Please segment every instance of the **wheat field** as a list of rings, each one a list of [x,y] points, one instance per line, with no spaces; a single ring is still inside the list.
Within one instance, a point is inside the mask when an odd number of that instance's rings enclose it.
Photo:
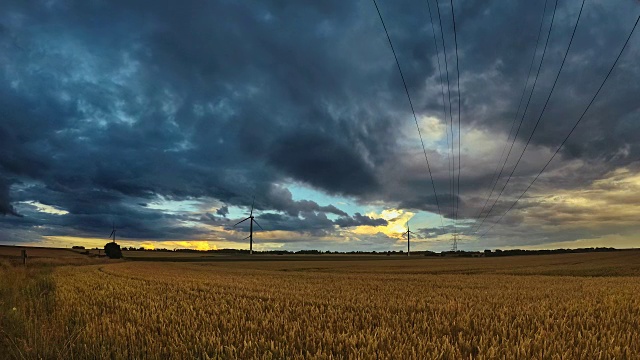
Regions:
[[[109,264],[54,267],[44,284],[34,284],[36,293],[44,286],[49,296],[45,304],[32,293],[26,303],[16,304],[16,310],[5,310],[15,304],[0,303],[5,313],[3,326],[24,326],[22,334],[3,330],[7,355],[17,358],[135,359],[569,359],[632,359],[640,355],[640,251],[577,254],[469,259],[396,259],[324,261],[249,261],[184,263],[162,262],[124,262]],[[5,273],[17,271],[4,267]]]

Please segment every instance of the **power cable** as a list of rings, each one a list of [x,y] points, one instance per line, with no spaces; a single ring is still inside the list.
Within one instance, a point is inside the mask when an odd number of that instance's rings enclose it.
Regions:
[[[492,188],[475,220],[476,223],[484,211],[488,202],[492,195],[501,176],[507,161],[509,154],[503,164],[499,174],[498,173],[498,167],[499,167],[507,147],[517,120],[529,82],[535,61],[535,59],[540,42],[544,21],[544,15],[546,11],[548,0],[545,0],[545,2],[536,42],[536,46],[532,57],[528,73],[515,116],[514,116],[508,136],[506,140],[492,177]],[[517,136],[517,131],[510,148],[509,155]],[[541,68],[544,55],[541,59],[540,66]],[[533,88],[531,93],[533,93]],[[530,101],[531,96],[529,98]],[[524,113],[523,118],[524,120]]]
[[[640,16],[639,15],[624,44],[607,74],[585,109],[568,134],[545,165],[536,176],[521,195],[516,200],[494,224],[484,233],[479,237],[482,238],[495,227],[518,202],[532,186],[560,151],[583,119],[585,115],[592,105],[606,83],[622,55],[630,40],[640,20]]]
[[[445,63],[445,67],[447,83],[447,88],[449,107],[449,115],[451,134],[451,141],[450,148],[452,159],[452,166],[451,189],[452,189],[451,196],[451,204],[452,208],[451,215],[453,218],[455,211],[455,163],[454,142],[452,110],[451,95],[450,83],[448,67],[448,59],[446,49],[446,44],[444,39],[444,35],[442,22],[442,18],[439,5],[436,0],[436,6],[439,22],[440,31],[441,35],[441,39],[443,46],[443,51]],[[453,223],[454,233],[456,232],[456,225],[455,220]]]
[[[459,59],[458,55],[457,34],[456,28],[455,13],[453,4],[453,0],[450,0],[452,15],[454,35],[455,48],[456,60],[457,80],[458,96],[458,164],[457,187],[457,191],[458,195],[456,199],[456,205],[455,218],[456,224],[458,219],[459,202],[460,196],[460,184],[461,162],[461,99],[460,82]]]
[[[386,34],[392,51],[398,68],[411,109],[418,132],[428,169],[431,180],[436,202],[438,213],[440,217],[443,234],[445,234],[443,219],[441,213],[437,194],[436,190],[435,185],[430,167],[426,150],[417,118],[412,102],[405,79],[397,56],[390,37],[382,16],[377,4],[376,0],[372,0],[375,6]]]
[[[442,100],[443,110],[443,120],[446,124],[446,120],[447,116],[445,99],[444,86],[444,82],[441,69],[441,65],[437,42],[436,35],[435,27],[433,19],[432,10],[430,4],[430,0],[426,0],[428,7],[429,14],[431,23],[434,44],[436,53],[439,75],[441,87]],[[447,153],[449,172],[449,176],[451,180],[453,180],[451,158],[449,150],[450,150],[449,137],[448,128],[446,133],[447,143]],[[452,181],[449,181],[449,186],[450,192],[452,195]],[[444,41],[443,43],[443,49],[444,47]],[[447,127],[445,124],[445,129]],[[453,131],[453,129],[450,130]]]
[[[541,112],[527,141],[518,159],[501,190],[498,196],[485,216],[482,223],[477,227],[480,228],[500,198],[506,187],[510,181],[526,150],[545,112],[558,80],[564,65],[573,41],[581,16],[584,6],[585,0],[583,0],[581,6],[572,34],[560,67],[557,73],[551,89]]]

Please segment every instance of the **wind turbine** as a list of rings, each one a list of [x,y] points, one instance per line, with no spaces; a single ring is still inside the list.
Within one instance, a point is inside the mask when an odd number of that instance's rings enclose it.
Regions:
[[[407,221],[407,231],[401,235],[404,236],[406,233],[407,237],[407,256],[410,256],[410,235],[415,233],[412,231],[410,231],[409,224]]]
[[[116,239],[116,233],[115,222],[113,222],[112,225],[112,231],[109,237],[107,237],[114,240],[111,242],[115,243]]]
[[[246,240],[248,237],[250,240],[250,254],[254,253],[253,252],[252,250],[253,240],[253,223],[254,223],[260,227],[260,229],[264,230],[257,222],[252,214],[254,206],[255,200],[255,195],[253,198],[250,214],[250,216],[240,221],[234,225],[234,227],[247,220],[250,220],[250,235],[246,238],[242,240]]]

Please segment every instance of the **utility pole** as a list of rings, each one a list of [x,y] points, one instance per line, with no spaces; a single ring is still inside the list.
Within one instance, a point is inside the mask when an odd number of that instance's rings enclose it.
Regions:
[[[457,252],[458,250],[458,243],[457,245],[458,239],[458,235],[459,234],[455,233],[453,235],[453,241],[452,250],[453,252]]]

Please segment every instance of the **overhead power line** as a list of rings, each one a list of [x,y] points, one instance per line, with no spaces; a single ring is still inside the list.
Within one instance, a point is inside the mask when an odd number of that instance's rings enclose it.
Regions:
[[[543,11],[538,33],[535,47],[526,79],[517,110],[513,119],[509,133],[494,171],[491,184],[493,184],[491,190],[484,203],[482,208],[476,217],[475,221],[477,222],[484,211],[488,202],[492,195],[501,176],[509,156],[508,154],[503,163],[502,160],[510,139],[518,117],[529,82],[535,61],[535,58],[538,51],[544,23],[544,16],[547,8],[548,0],[545,0]],[[540,63],[540,66],[536,75],[536,80],[530,93],[533,94],[533,90],[544,59],[544,53],[546,53],[546,43]],[[520,127],[519,125],[518,130],[514,136],[509,152],[510,154],[516,139]],[[553,16],[547,37],[547,44],[553,22]],[[498,168],[501,162],[503,164],[498,175]],[[521,125],[524,118],[524,114],[520,123]],[[527,104],[528,104],[531,98],[530,94]],[[555,14],[555,7],[554,9],[554,16]],[[477,230],[472,233],[475,233]]]
[[[560,151],[583,119],[599,94],[615,68],[636,29],[640,19],[640,14],[635,22],[633,27],[616,58],[596,92],[591,99],[587,106],[578,119],[570,131],[542,169],[539,172],[527,187],[514,202],[487,231],[480,236],[481,238],[487,235],[504,217],[508,212],[512,210],[519,201],[537,180]]]
[[[461,101],[460,80],[459,59],[458,55],[457,36],[455,16],[455,13],[453,4],[453,0],[450,0],[452,15],[453,26],[454,34],[455,50],[456,58],[457,82],[458,94],[458,163],[457,186],[457,191],[458,195],[456,199],[456,207],[455,218],[456,224],[458,219],[459,202],[460,194],[460,183],[461,161]]]
[[[444,225],[442,215],[440,209],[437,193],[430,166],[426,150],[417,118],[404,76],[397,56],[387,29],[380,11],[377,4],[376,0],[372,0],[379,16],[392,51],[403,83],[404,87],[411,109],[417,129],[422,147],[431,181],[435,197],[438,213],[440,217],[441,225],[443,233],[445,235]]]
[[[446,76],[447,84],[447,88],[449,107],[449,115],[451,135],[451,141],[450,145],[452,169],[451,184],[451,210],[452,208],[451,215],[453,218],[455,211],[455,184],[454,180],[455,170],[455,163],[454,142],[452,108],[450,83],[448,67],[448,58],[446,50],[446,44],[444,38],[444,34],[442,22],[442,18],[439,5],[436,0],[436,6],[439,22],[440,31],[442,44],[443,44],[443,51],[445,63]],[[456,231],[456,225],[455,220],[453,224],[454,232]]]
[[[483,223],[500,198],[518,166],[531,141],[532,138],[545,112],[548,105],[550,99],[556,86],[572,44],[578,25],[580,21],[582,12],[584,7],[585,0],[583,0],[581,6],[571,37],[559,69],[554,80],[552,87],[547,97],[542,110],[526,143],[521,153],[508,178],[490,209],[485,217]]]
[[[445,129],[447,129],[446,123],[447,114],[446,109],[445,97],[444,90],[444,81],[442,75],[440,59],[437,42],[436,35],[435,27],[433,19],[432,10],[430,4],[430,0],[426,0],[428,7],[432,30],[433,36],[434,45],[436,53],[439,75],[441,87],[442,100],[443,110],[443,120],[445,123]],[[449,182],[449,190],[452,196],[452,178],[453,180],[451,158],[449,150],[450,150],[449,139],[449,131],[447,130],[446,139],[447,137],[447,155],[450,181]],[[443,43],[443,49],[444,47],[444,41]]]

